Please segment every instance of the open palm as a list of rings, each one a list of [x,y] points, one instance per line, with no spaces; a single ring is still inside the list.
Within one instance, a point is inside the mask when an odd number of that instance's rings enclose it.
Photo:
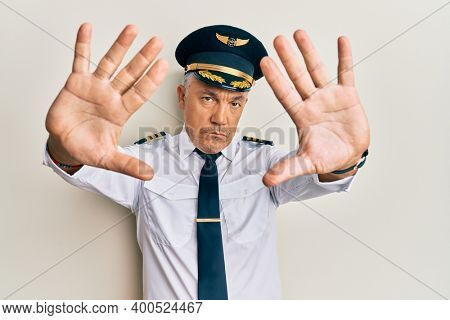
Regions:
[[[320,174],[326,174],[335,170],[347,168],[357,163],[363,152],[369,147],[370,135],[368,121],[354,85],[351,51],[348,40],[344,37],[338,38],[338,51],[339,59],[337,84],[330,82],[325,69],[307,34],[301,30],[294,32],[294,38],[303,56],[306,67],[301,64],[294,51],[283,36],[278,36],[274,41],[275,48],[294,86],[290,84],[270,57],[265,57],[261,62],[261,67],[268,83],[296,126],[299,138],[299,148],[297,154],[274,165],[264,176],[264,183],[269,186],[273,186],[296,176],[315,173]]]
[[[146,180],[150,179],[153,174],[152,169],[142,161],[118,151],[117,147],[119,138],[123,127],[126,122],[150,97],[163,80],[168,68],[167,62],[163,60],[158,60],[145,72],[162,48],[162,41],[156,37],[151,38],[128,64],[115,77],[111,79],[137,34],[136,28],[132,25],[126,26],[115,42],[100,62],[97,68],[93,73],[89,73],[89,67],[91,28],[90,24],[82,24],[79,29],[75,49],[75,55],[72,72],[50,108],[46,120],[46,127],[50,134],[51,139],[73,159],[80,163],[126,174],[138,178]]]

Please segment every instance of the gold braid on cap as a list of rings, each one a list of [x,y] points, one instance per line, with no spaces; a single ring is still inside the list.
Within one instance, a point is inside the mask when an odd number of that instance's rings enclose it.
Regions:
[[[233,81],[230,83],[234,88],[238,88],[243,89],[249,88],[251,87],[250,83],[249,83],[245,80],[241,81]]]
[[[251,85],[253,85],[255,81],[251,76],[239,70],[232,68],[224,66],[212,64],[200,63],[193,63],[186,66],[185,71],[187,72],[201,69],[202,70],[208,70],[221,72],[229,74],[235,76],[243,78]]]
[[[224,81],[225,83],[225,79],[217,75],[215,75],[210,72],[206,70],[200,70],[199,73],[201,76],[211,80],[214,81],[221,83],[221,85]]]

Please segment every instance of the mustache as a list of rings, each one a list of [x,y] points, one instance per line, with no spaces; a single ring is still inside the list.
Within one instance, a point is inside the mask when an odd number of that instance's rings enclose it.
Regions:
[[[201,128],[200,131],[201,134],[211,133],[214,132],[218,132],[224,134],[228,137],[231,133],[232,129],[230,128],[224,128],[212,127],[209,127],[205,128]]]

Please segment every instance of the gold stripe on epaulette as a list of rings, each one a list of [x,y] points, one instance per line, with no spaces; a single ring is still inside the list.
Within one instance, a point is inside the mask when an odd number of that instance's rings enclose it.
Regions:
[[[147,140],[149,140],[147,141],[160,139],[162,138],[166,135],[164,131],[157,133],[147,136]]]
[[[166,134],[164,131],[161,131],[161,132],[149,135],[146,137],[139,140],[133,143],[136,144],[142,144],[146,142],[149,142],[162,139],[163,138],[167,135]]]
[[[256,142],[256,143],[269,145],[274,146],[273,141],[260,139],[258,138],[246,136],[243,136],[243,140],[246,141]]]

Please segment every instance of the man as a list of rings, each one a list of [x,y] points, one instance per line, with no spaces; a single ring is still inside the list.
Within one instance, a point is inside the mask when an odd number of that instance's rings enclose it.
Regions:
[[[363,165],[369,143],[368,122],[354,86],[350,45],[345,37],[338,38],[339,65],[338,70],[338,84],[328,83],[328,76],[307,34],[299,29],[293,35],[304,58],[306,66],[302,66],[284,37],[275,37],[274,46],[294,86],[289,84],[262,45],[253,35],[241,29],[222,25],[205,27],[191,33],[180,42],[175,53],[176,59],[185,70],[185,81],[177,87],[178,100],[185,117],[184,129],[176,137],[162,133],[143,139],[128,147],[117,146],[122,127],[128,119],[153,93],[163,80],[168,67],[167,61],[155,58],[163,46],[160,39],[153,37],[122,70],[113,76],[136,35],[135,26],[126,26],[93,73],[88,73],[91,26],[84,23],[78,31],[73,71],[48,112],[46,125],[49,135],[43,161],[69,183],[81,188],[102,194],[128,208],[136,215],[138,240],[143,256],[144,299],[280,299],[281,291],[277,263],[275,213],[278,206],[289,201],[298,201],[348,189],[358,168]],[[251,88],[263,75],[297,127],[300,149],[288,154],[272,146],[271,142],[237,135],[236,130]]]

